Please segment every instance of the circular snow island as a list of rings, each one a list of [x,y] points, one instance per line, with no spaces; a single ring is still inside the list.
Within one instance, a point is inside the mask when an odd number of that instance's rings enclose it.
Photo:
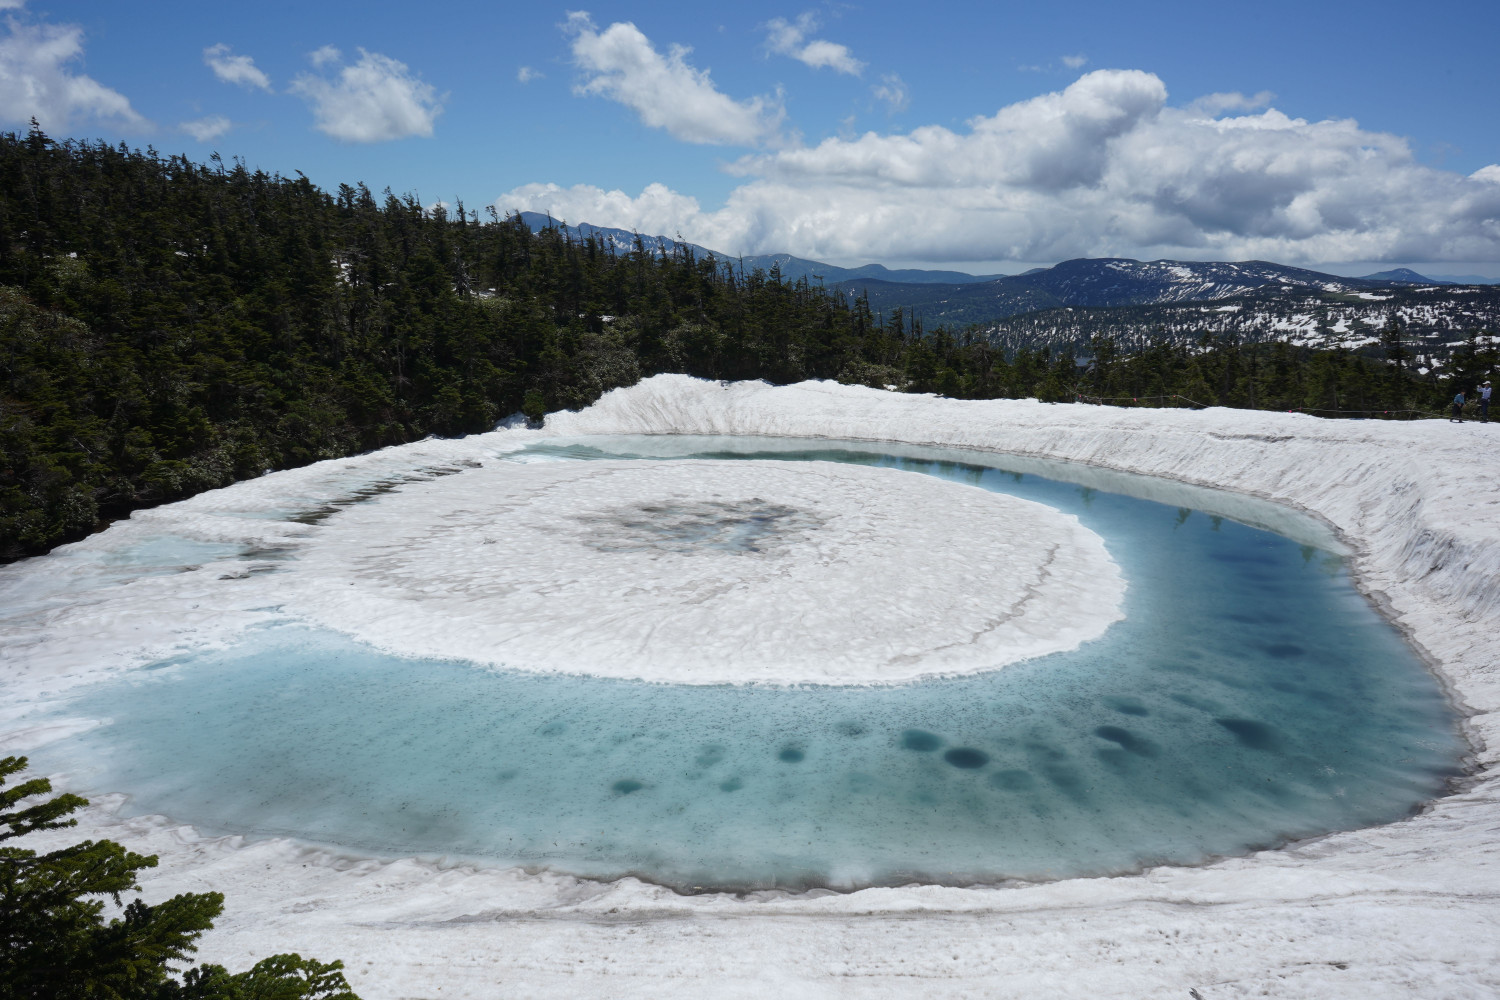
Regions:
[[[1125,582],[1101,539],[1073,517],[1041,504],[900,470],[822,462],[631,461],[500,463],[401,490],[333,517],[280,582],[286,610],[403,656],[465,660],[504,668],[681,683],[878,684],[994,669],[1016,661],[1077,647],[1120,619]]]

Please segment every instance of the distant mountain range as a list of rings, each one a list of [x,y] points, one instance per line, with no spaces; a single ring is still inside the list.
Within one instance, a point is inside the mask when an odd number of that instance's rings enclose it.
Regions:
[[[1091,334],[1110,333],[1127,343],[1141,343],[1158,334],[1173,340],[1193,339],[1205,332],[1256,340],[1284,338],[1312,346],[1372,347],[1378,331],[1395,315],[1428,357],[1441,358],[1471,329],[1500,333],[1500,283],[1426,277],[1405,267],[1352,278],[1262,261],[1231,262],[1139,261],[1124,258],[1076,259],[1014,275],[971,275],[959,272],[915,269],[893,270],[874,264],[847,269],[786,254],[733,257],[684,241],[583,224],[564,228],[580,237],[594,236],[621,252],[630,252],[638,240],[648,251],[669,253],[681,246],[700,256],[711,255],[748,271],[778,267],[783,280],[808,279],[849,297],[866,296],[872,310],[889,317],[898,307],[906,317],[920,317],[926,326],[980,326],[982,333],[1003,346],[1086,345]],[[521,213],[532,230],[559,224],[538,213]]]
[[[974,283],[912,286],[887,282],[845,281],[836,286],[850,294],[867,294],[872,308],[888,311],[898,306],[921,315],[929,323],[969,324],[980,323],[1048,308],[1141,306],[1168,303],[1215,301],[1271,291],[1312,290],[1346,297],[1409,286],[1404,282],[1340,277],[1294,267],[1258,261],[1236,263],[1159,261],[1145,262],[1115,258],[1068,260],[1049,268]]]
[[[1364,276],[1366,280],[1408,284],[1448,285],[1464,283],[1458,281],[1426,277],[1408,268],[1397,268]]]
[[[1441,283],[1447,283],[1463,285],[1500,285],[1500,278],[1477,275],[1442,275],[1429,279]]]
[[[793,281],[805,277],[812,281],[822,280],[827,284],[867,281],[879,281],[910,284],[968,284],[992,281],[1008,277],[1029,277],[1052,269],[1035,268],[1014,276],[1000,274],[978,275],[948,270],[912,269],[892,269],[873,263],[854,268],[846,268],[785,253],[739,257],[661,235],[639,235],[642,245],[653,253],[670,252],[679,245],[689,249],[697,256],[712,255],[719,259],[743,264],[747,271],[759,268],[769,272],[773,265],[779,265],[784,280]],[[638,234],[624,229],[597,226],[587,223],[568,225],[541,213],[521,211],[520,216],[534,232],[552,225],[580,237],[594,236],[619,252],[628,252],[634,248]],[[1437,285],[1500,284],[1500,279],[1475,275],[1425,276],[1407,268],[1397,268],[1364,276],[1360,279],[1344,279],[1309,271],[1300,272],[1332,280],[1368,281],[1382,284],[1416,284]],[[1152,265],[1196,266],[1189,262],[1157,261]]]
[[[870,264],[855,268],[844,268],[787,254],[754,255],[741,258],[661,235],[639,235],[642,246],[653,253],[671,252],[678,246],[686,247],[699,257],[708,255],[743,266],[747,272],[759,268],[769,273],[777,265],[784,280],[793,281],[806,277],[813,284],[821,280],[826,284],[860,280],[880,280],[897,283],[919,284],[938,283],[968,283],[992,280],[1004,275],[977,276],[962,272],[945,270],[891,269],[878,264]],[[552,225],[581,238],[592,236],[621,253],[633,251],[638,235],[630,231],[588,224],[566,225],[540,213],[522,211],[521,218],[535,232]]]

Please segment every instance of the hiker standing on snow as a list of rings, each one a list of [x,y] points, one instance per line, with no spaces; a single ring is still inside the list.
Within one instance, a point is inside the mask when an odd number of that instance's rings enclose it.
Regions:
[[[1462,413],[1465,402],[1465,396],[1462,390],[1459,390],[1453,399],[1450,422],[1455,422],[1462,423]]]
[[[1481,422],[1488,422],[1488,412],[1491,396],[1491,384],[1487,379],[1479,389],[1479,396],[1480,416]]]

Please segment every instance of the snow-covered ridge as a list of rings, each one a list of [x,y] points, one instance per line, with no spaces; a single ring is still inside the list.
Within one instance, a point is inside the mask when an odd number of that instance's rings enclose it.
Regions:
[[[984,324],[985,335],[995,344],[1009,349],[1068,344],[1084,351],[1091,335],[1113,336],[1124,346],[1142,345],[1158,334],[1175,344],[1193,345],[1205,334],[1252,343],[1283,340],[1304,348],[1357,350],[1378,344],[1380,331],[1392,320],[1401,324],[1409,349],[1428,362],[1444,363],[1469,332],[1476,331],[1481,348],[1491,338],[1481,331],[1494,330],[1500,321],[1500,294],[1480,288],[1398,286],[1377,295],[1320,294],[1293,287],[1278,293],[1247,292],[1230,300],[1165,300],[1157,304],[1130,307],[1042,308]],[[926,310],[923,314],[930,322],[942,316]]]
[[[1128,305],[1215,300],[1253,294],[1257,292],[1295,288],[1348,294],[1370,287],[1382,287],[1389,283],[1359,279],[1343,279],[1329,274],[1261,261],[1213,262],[1160,260],[1144,262],[1127,259],[1078,259],[1063,262],[1046,271],[1025,277],[1033,284],[1059,295],[1067,303],[1077,305]]]
[[[1160,868],[1129,878],[1078,879],[1028,887],[964,889],[913,886],[837,895],[680,896],[630,879],[599,885],[549,873],[448,868],[433,859],[384,861],[342,857],[282,839],[246,844],[147,819],[118,823],[103,802],[57,841],[108,835],[163,860],[144,882],[153,901],[181,891],[223,890],[229,905],[198,957],[239,968],[279,950],[346,960],[355,988],[369,1000],[407,996],[816,997],[1185,997],[1191,988],[1204,1000],[1260,995],[1283,998],[1476,997],[1500,994],[1500,840],[1500,787],[1493,778],[1500,639],[1500,427],[1467,424],[1324,421],[1307,416],[1228,410],[1126,410],[1017,401],[958,401],[818,383],[778,387],[661,376],[609,395],[585,412],[550,415],[545,431],[503,431],[482,440],[498,454],[537,437],[598,433],[758,434],[934,444],[1063,459],[1238,491],[1311,511],[1338,528],[1355,548],[1360,581],[1425,650],[1470,714],[1477,776],[1461,790],[1402,823],[1341,834],[1196,869]],[[247,502],[321,501],[338,478],[454,461],[476,449],[467,442],[429,442],[272,476],[188,502],[206,519]],[[57,642],[84,641],[52,619]],[[266,522],[267,539],[300,526]],[[167,515],[141,511],[125,527]]]

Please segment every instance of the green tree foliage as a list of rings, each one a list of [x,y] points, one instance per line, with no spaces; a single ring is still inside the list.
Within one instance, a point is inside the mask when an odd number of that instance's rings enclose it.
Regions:
[[[555,230],[534,234],[517,218],[480,220],[463,208],[426,210],[414,199],[342,184],[332,196],[297,178],[94,143],[55,143],[36,129],[0,139],[0,559],[40,552],[133,510],[265,472],[416,439],[489,429],[506,414],[582,407],[611,389],[668,369],[714,378],[835,378],[874,330],[867,310],[764,272],[738,273],[727,261],[651,253],[642,243],[626,253]]]
[[[1405,341],[1405,333],[1399,321],[1393,317],[1381,331],[1380,339],[1387,363],[1386,380],[1386,391],[1397,409],[1405,405],[1406,387],[1406,372],[1412,356]]]
[[[1491,379],[1500,367],[1500,351],[1492,338],[1482,344],[1478,330],[1469,330],[1462,344],[1452,355],[1446,369],[1442,392],[1445,397],[1451,399],[1454,394],[1461,391],[1473,396],[1479,384]]]
[[[689,252],[653,253],[640,239],[627,251],[555,228],[533,233],[519,218],[423,207],[416,199],[344,184],[331,194],[296,178],[100,143],[54,142],[35,127],[26,135],[0,134],[0,561],[38,553],[138,509],[279,469],[418,439],[488,430],[506,415],[581,408],[608,391],[660,372],[784,383],[813,378],[966,398],[1028,397],[1059,403],[1084,395],[1155,406],[1180,395],[1207,404],[1329,411],[1438,407],[1439,387],[1415,377],[1401,355],[1383,372],[1364,357],[1206,338],[1193,347],[1156,336],[1128,352],[1098,337],[1084,366],[1069,347],[1004,349],[977,329],[930,328],[904,309],[875,314],[866,299]]]
[[[181,894],[154,906],[136,898],[124,903],[125,894],[138,892],[137,872],[157,865],[157,857],[137,855],[108,840],[84,842],[41,853],[12,846],[0,846],[0,1000],[358,1000],[343,977],[341,962],[325,964],[290,954],[266,959],[247,972],[232,975],[220,966],[206,965],[175,971],[196,949],[196,941],[223,909],[220,893]],[[88,802],[72,794],[34,801],[52,792],[48,780],[32,778],[6,788],[7,781],[27,768],[26,757],[0,758],[0,844],[34,832],[72,827],[77,821],[66,817]],[[110,904],[120,916],[104,918]]]
[[[1144,349],[1125,355],[1110,337],[1095,337],[1091,342],[1092,363],[1077,376],[1077,392],[1086,399],[1127,406],[1215,406],[1309,412],[1329,416],[1408,418],[1439,412],[1445,390],[1436,378],[1413,375],[1402,355],[1398,364],[1339,348],[1323,350],[1295,346],[1285,341],[1244,344],[1233,338],[1203,337],[1194,345],[1173,344],[1161,337]],[[1481,351],[1471,379],[1487,370]]]

